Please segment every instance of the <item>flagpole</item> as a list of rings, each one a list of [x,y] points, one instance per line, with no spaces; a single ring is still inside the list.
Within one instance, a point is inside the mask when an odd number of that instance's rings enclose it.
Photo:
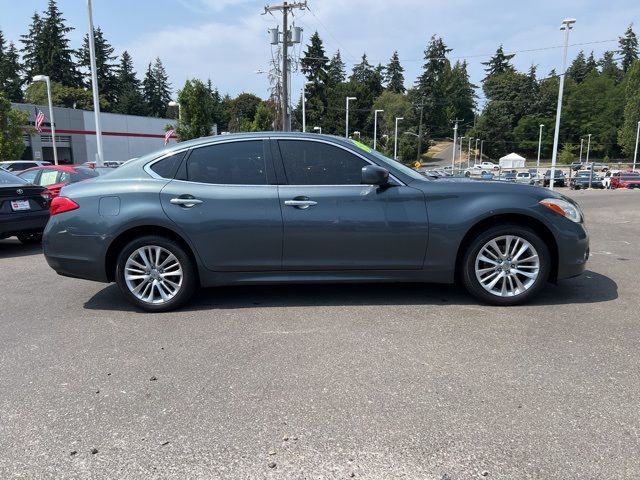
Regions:
[[[92,84],[93,101],[95,121],[95,129],[97,144],[97,166],[103,166],[104,159],[103,152],[99,97],[98,86],[96,61],[94,32],[92,14],[92,4],[91,0],[87,0],[87,7],[89,28],[88,41],[89,39],[90,60]]]

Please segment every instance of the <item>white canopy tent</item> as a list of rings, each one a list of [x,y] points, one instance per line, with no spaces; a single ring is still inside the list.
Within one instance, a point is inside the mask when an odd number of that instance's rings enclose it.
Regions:
[[[526,159],[523,157],[515,153],[511,153],[505,156],[504,156],[499,159],[499,163],[500,167],[504,169],[523,168],[525,167]]]

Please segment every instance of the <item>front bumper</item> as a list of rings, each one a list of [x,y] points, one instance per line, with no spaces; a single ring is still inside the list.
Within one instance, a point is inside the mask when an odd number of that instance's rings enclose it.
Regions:
[[[588,232],[583,224],[577,224],[566,220],[572,224],[556,232],[556,237],[558,249],[558,263],[557,280],[569,278],[577,276],[581,274],[585,271],[590,252]]]

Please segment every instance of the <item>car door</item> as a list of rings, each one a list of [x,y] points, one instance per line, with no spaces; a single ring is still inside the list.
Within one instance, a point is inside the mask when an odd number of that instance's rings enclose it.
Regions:
[[[428,224],[424,193],[392,178],[389,186],[361,185],[362,168],[372,162],[346,148],[322,140],[281,139],[273,141],[273,149],[278,153],[287,183],[278,187],[284,225],[283,248],[283,270],[336,270],[419,269],[423,266],[428,237]]]
[[[243,271],[276,270],[281,269],[282,249],[282,221],[277,188],[267,140],[256,139],[219,142],[193,148],[182,162],[176,177],[164,186],[160,195],[162,207],[168,216],[188,237],[197,250],[206,268],[216,271]]]

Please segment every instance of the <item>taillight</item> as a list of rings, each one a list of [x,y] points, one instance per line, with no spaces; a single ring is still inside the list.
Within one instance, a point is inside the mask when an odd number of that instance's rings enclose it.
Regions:
[[[52,201],[50,207],[50,215],[52,216],[63,213],[71,211],[79,208],[78,204],[72,200],[66,197],[56,196]]]

